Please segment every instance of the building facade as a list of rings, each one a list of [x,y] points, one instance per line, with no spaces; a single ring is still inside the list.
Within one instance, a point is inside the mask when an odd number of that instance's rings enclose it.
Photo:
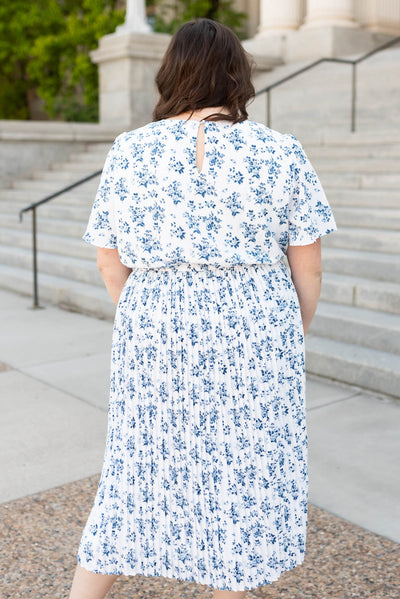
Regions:
[[[400,0],[236,0],[235,8],[246,13],[248,17],[246,25],[246,31],[249,38],[253,37],[259,34],[293,31],[304,27],[313,27],[331,24],[350,27],[361,27],[369,31],[400,35]]]
[[[235,8],[247,14],[247,36],[242,45],[254,57],[258,71],[271,70],[278,64],[312,60],[324,57],[339,57],[366,52],[382,44],[400,34],[400,0],[236,0]],[[153,106],[157,96],[154,84],[154,77],[170,39],[169,35],[152,32],[146,21],[144,0],[127,0],[127,15],[125,23],[114,32],[101,38],[98,49],[91,52],[91,58],[99,67],[100,89],[100,119],[102,123],[111,125],[125,123],[127,127],[137,126],[149,120],[149,106]]]
[[[308,59],[315,59],[324,56],[341,56],[370,50],[394,36],[400,35],[400,0],[260,0],[256,3],[252,0],[238,0],[236,5],[238,9],[243,10],[249,15],[247,26],[248,39],[246,43],[249,50],[259,55],[278,56],[286,62]]]

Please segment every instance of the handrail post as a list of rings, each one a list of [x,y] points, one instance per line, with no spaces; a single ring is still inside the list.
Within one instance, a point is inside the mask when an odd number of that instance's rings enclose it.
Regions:
[[[19,213],[19,219],[21,223],[22,221],[23,214],[28,211],[32,211],[32,232],[33,242],[32,246],[33,252],[33,293],[34,299],[33,308],[41,308],[44,306],[39,306],[38,291],[38,279],[37,256],[37,237],[36,214],[36,208],[41,205],[57,197],[66,192],[71,190],[101,174],[103,170],[99,170],[84,178],[81,179],[70,185],[42,199],[23,208]]]
[[[351,114],[351,131],[355,133],[356,123],[356,69],[357,63],[353,61],[352,66],[352,91]]]
[[[33,207],[32,212],[32,224],[33,246],[33,287],[34,301],[33,308],[39,308],[38,290],[37,271],[37,239],[36,216],[36,207]]]

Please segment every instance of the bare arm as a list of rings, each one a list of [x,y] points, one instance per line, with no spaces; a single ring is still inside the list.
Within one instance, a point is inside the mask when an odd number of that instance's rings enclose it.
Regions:
[[[322,278],[321,257],[321,238],[318,238],[314,243],[302,246],[288,246],[287,251],[287,257],[291,271],[291,277],[298,295],[303,324],[304,334],[306,334],[315,313],[320,295]]]
[[[116,306],[119,300],[122,289],[129,275],[132,271],[132,268],[129,268],[120,261],[118,249],[109,249],[97,247],[97,265],[106,286],[107,290]]]

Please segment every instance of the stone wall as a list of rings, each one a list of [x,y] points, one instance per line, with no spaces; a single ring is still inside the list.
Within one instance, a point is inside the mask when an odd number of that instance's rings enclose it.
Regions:
[[[60,161],[68,157],[69,153],[83,149],[86,143],[95,142],[112,142],[118,134],[122,132],[119,128],[105,127],[99,124],[9,120],[0,120],[0,182],[3,187],[7,186],[18,176],[28,177],[36,170],[46,169],[52,162]]]

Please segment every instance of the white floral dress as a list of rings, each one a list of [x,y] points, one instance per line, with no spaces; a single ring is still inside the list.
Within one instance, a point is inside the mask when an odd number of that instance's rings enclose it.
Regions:
[[[204,121],[205,153],[201,172],[196,165],[196,144],[199,121],[167,118],[119,135],[109,151],[83,240],[102,248],[117,248],[122,262],[132,270],[121,293],[114,320],[111,355],[111,377],[106,448],[99,487],[81,539],[77,558],[82,567],[95,573],[158,576],[196,582],[218,589],[240,591],[271,583],[304,560],[307,523],[308,478],[305,397],[305,350],[299,301],[284,259],[288,245],[305,245],[337,229],[328,201],[313,167],[297,139],[250,120],[237,123]]]

